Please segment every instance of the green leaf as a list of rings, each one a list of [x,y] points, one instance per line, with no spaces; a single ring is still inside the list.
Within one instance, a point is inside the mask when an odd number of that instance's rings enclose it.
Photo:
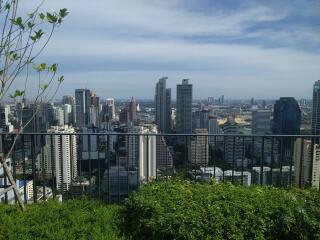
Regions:
[[[38,40],[43,36],[44,32],[40,29],[38,31],[34,31],[35,34],[32,36],[29,37],[34,41],[37,41]]]
[[[48,69],[49,72],[53,72],[54,74],[57,70],[57,64],[52,64],[54,65],[51,65]]]
[[[64,76],[61,76],[58,78],[58,82],[61,83],[64,81]]]
[[[39,72],[44,71],[46,68],[47,70],[47,64],[46,63],[42,63],[38,65],[33,68]]]
[[[57,16],[48,12],[47,11],[46,15],[48,22],[53,24],[57,22],[58,20]]]
[[[32,28],[36,25],[34,23],[30,22],[28,22],[27,25],[29,28]]]
[[[59,16],[62,18],[66,17],[69,13],[65,7],[64,9],[60,9]]]
[[[17,26],[21,28],[22,29],[26,28],[25,27],[23,23],[23,21],[21,17],[19,17],[15,19],[11,19],[12,24]]]
[[[18,60],[20,57],[16,52],[12,51],[9,53],[9,59],[12,61]]]
[[[41,20],[44,20],[45,18],[45,14],[44,13],[40,13],[39,16]]]
[[[15,93],[10,95],[11,99],[12,98],[20,97],[24,95],[25,91],[15,90]]]
[[[28,14],[29,18],[33,18],[34,17],[34,13],[30,13]]]
[[[44,84],[42,87],[43,92],[44,91],[48,88],[48,84]]]

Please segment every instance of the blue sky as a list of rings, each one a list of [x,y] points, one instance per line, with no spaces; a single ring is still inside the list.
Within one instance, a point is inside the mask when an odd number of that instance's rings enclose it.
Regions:
[[[112,96],[120,98],[128,98],[133,95],[137,98],[153,98],[155,84],[158,78],[165,76],[169,77],[168,86],[172,88],[175,96],[175,86],[184,78],[189,78],[194,85],[194,98],[204,98],[223,94],[228,98],[277,98],[281,96],[311,97],[312,83],[320,78],[320,0],[273,0],[269,1],[205,0],[70,0],[47,0],[44,9],[54,10],[65,7],[69,10],[70,14],[63,25],[56,32],[47,50],[42,57],[46,60],[59,63],[61,72],[66,79],[59,95],[73,94],[76,87],[87,87],[95,90],[103,98]],[[24,2],[23,10],[28,10],[36,0]]]

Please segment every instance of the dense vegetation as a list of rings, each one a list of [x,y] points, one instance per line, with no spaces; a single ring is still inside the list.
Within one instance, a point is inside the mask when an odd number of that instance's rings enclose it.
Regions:
[[[54,201],[29,205],[27,212],[21,212],[17,206],[0,205],[0,239],[126,239],[247,239],[320,239],[320,195],[319,191],[292,189],[287,190],[268,187],[249,187],[235,186],[231,184],[200,183],[178,180],[159,181],[144,186],[130,197],[126,206],[116,206],[99,203],[88,199],[70,200],[60,203]]]
[[[131,197],[124,212],[126,223],[122,229],[135,239],[320,239],[320,195],[318,191],[293,189],[286,190],[269,187],[249,187],[235,186],[231,184],[201,183],[194,183],[186,181],[164,181],[150,184],[143,187]]]
[[[50,201],[46,203],[28,205],[28,210],[23,212],[16,206],[0,204],[0,239],[12,240],[27,239],[33,240],[36,239],[69,239],[122,239],[118,233],[116,225],[119,219],[118,213],[120,207],[114,206],[108,206],[86,199],[80,200],[69,200],[62,203],[54,201]]]

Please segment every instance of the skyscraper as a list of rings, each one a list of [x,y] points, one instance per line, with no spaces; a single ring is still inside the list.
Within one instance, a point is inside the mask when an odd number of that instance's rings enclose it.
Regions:
[[[276,101],[274,108],[274,113],[273,128],[274,134],[281,135],[300,135],[301,113],[300,108],[296,100],[292,97],[282,97]],[[293,149],[292,138],[287,137],[283,137],[278,139],[283,144],[280,144],[280,153],[283,157],[283,164],[289,164],[291,161],[291,157],[293,153]]]
[[[319,135],[320,133],[320,80],[319,80],[315,82],[313,88],[313,96],[312,115],[312,120],[311,118],[312,126],[312,134],[315,135]]]
[[[156,119],[156,123],[159,129],[162,133],[170,133],[171,129],[171,89],[167,89],[166,87],[166,83],[167,77],[163,77],[157,82],[155,90],[155,99]]]
[[[254,110],[252,113],[252,134],[261,134],[261,135],[265,134],[269,134],[271,131],[271,111],[267,110]]]
[[[191,134],[192,132],[192,88],[193,88],[192,84],[189,84],[189,80],[187,79],[182,79],[182,84],[178,84],[177,87],[177,103],[176,124],[176,130],[178,134]]]
[[[134,97],[132,97],[129,105],[129,120],[133,122],[137,120],[137,106],[136,101]]]
[[[75,122],[77,127],[85,127],[89,125],[91,99],[90,90],[86,89],[76,89],[75,92]]]
[[[199,135],[201,136],[195,136],[194,138],[191,142],[191,160],[192,164],[200,165],[201,166],[206,165],[208,164],[209,156],[209,152],[208,137],[205,135],[208,135],[208,130],[205,128],[200,129],[199,127],[199,129],[195,129],[195,134]]]
[[[274,134],[283,135],[296,135],[300,134],[301,114],[300,108],[296,100],[292,97],[281,97],[280,99],[276,101],[274,108],[274,117],[273,128]]]
[[[45,149],[47,152],[43,155],[47,156],[41,161],[41,165],[43,163],[46,171],[50,173],[51,169],[52,163],[46,161],[54,161],[54,170],[56,178],[56,182],[58,190],[62,190],[67,191],[69,190],[73,180],[78,176],[77,167],[77,150],[76,135],[67,135],[70,134],[74,134],[75,132],[74,128],[70,127],[53,127],[48,130],[48,133],[58,133],[63,135],[46,136],[46,140],[47,146]]]

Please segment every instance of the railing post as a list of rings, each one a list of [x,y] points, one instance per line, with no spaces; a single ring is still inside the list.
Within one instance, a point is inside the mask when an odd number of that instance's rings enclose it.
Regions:
[[[22,134],[21,137],[22,154],[23,168],[23,173],[24,189],[24,203],[27,204],[27,196],[26,175],[26,166],[25,147],[24,134]]]
[[[42,175],[42,184],[43,196],[43,200],[47,199],[46,198],[45,185],[45,174],[44,157],[45,157],[44,152],[45,143],[44,139],[44,135],[42,133],[40,137],[41,142],[40,147],[41,145],[41,165],[42,165],[41,169]]]
[[[300,156],[299,169],[299,183],[298,185],[300,189],[302,186],[302,173],[303,163],[304,147],[304,139],[305,138],[301,137],[300,155],[299,158]],[[310,159],[311,162],[310,163],[311,166],[312,159]],[[312,150],[313,152],[313,149]]]
[[[36,168],[35,164],[36,158],[35,159],[36,151],[36,142],[35,144],[36,139],[36,135],[30,135],[31,139],[31,151],[32,167],[33,185],[33,199],[35,204],[37,201],[37,191],[36,174]]]
[[[243,135],[242,140],[242,152],[241,167],[241,184],[244,185],[244,177],[243,173],[244,169],[244,165],[245,151],[245,138]]]
[[[55,139],[53,135],[50,135],[50,147],[51,153],[50,151],[51,165],[52,185],[52,192],[54,199],[56,195],[56,187],[57,181],[56,176],[56,164],[55,159],[56,159],[54,151],[54,145],[55,147],[54,141]]]
[[[262,138],[261,149],[261,153],[260,168],[260,184],[262,187],[263,183],[263,170],[264,158],[264,154],[265,140],[263,136]]]

